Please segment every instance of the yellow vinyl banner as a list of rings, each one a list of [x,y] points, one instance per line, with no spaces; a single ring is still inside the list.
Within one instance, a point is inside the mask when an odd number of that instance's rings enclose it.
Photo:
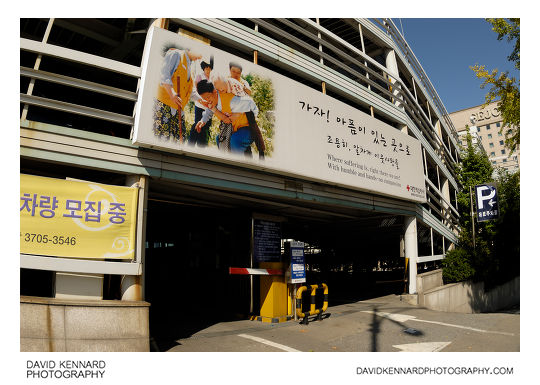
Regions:
[[[25,254],[94,259],[134,259],[138,188],[108,185],[89,182],[73,181],[20,174],[20,245],[21,253]]]

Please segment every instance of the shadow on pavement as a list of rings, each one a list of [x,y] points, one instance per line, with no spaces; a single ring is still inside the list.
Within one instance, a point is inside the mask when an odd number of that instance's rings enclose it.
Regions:
[[[374,352],[380,351],[378,349],[378,335],[380,332],[380,328],[381,324],[385,321],[389,321],[403,328],[403,332],[413,336],[418,337],[425,335],[421,330],[409,328],[402,323],[387,317],[382,316],[378,314],[378,307],[374,306],[372,309],[372,319],[369,330],[371,333],[371,351]],[[400,311],[394,311],[392,314],[398,313]]]

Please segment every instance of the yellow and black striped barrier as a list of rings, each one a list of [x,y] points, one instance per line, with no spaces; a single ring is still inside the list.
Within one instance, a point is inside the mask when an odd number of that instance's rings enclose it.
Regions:
[[[303,318],[304,319],[300,322],[307,325],[309,322],[308,317],[313,315],[317,315],[317,320],[322,320],[322,313],[327,310],[328,306],[328,287],[325,283],[318,285],[310,285],[311,292],[310,299],[310,311],[306,312],[307,313],[302,312],[302,296],[303,292],[307,290],[309,286],[302,286],[297,290],[296,297],[296,313],[299,318]],[[323,295],[324,295],[323,301],[323,305],[321,309],[316,308],[316,290],[320,288],[324,289]]]

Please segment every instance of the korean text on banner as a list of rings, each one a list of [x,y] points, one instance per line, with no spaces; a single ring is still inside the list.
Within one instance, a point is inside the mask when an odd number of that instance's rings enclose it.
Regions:
[[[20,250],[24,254],[95,259],[134,259],[136,218],[138,192],[137,188],[107,185],[89,182],[73,181],[20,174]]]

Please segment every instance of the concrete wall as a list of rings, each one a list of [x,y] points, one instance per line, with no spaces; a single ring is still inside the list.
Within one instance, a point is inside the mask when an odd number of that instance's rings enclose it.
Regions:
[[[484,292],[484,286],[483,282],[477,283],[473,283],[469,281],[445,285],[424,292],[422,296],[419,295],[419,305],[423,306],[429,309],[446,312],[469,313],[474,313],[494,311],[519,304],[520,300],[520,278],[518,277],[513,280],[495,288],[488,292]]]
[[[438,287],[443,286],[442,269],[438,269],[426,273],[418,274],[416,279],[417,283],[417,304],[424,306],[424,294],[425,292]]]
[[[52,298],[30,297],[20,296],[20,331],[21,351],[47,352],[51,351],[70,352],[111,351],[117,352],[138,351],[149,352],[149,303],[141,301],[107,301],[63,300]]]
[[[432,271],[420,274],[417,275],[417,290],[419,294],[424,292],[443,285],[442,269],[438,269]]]

